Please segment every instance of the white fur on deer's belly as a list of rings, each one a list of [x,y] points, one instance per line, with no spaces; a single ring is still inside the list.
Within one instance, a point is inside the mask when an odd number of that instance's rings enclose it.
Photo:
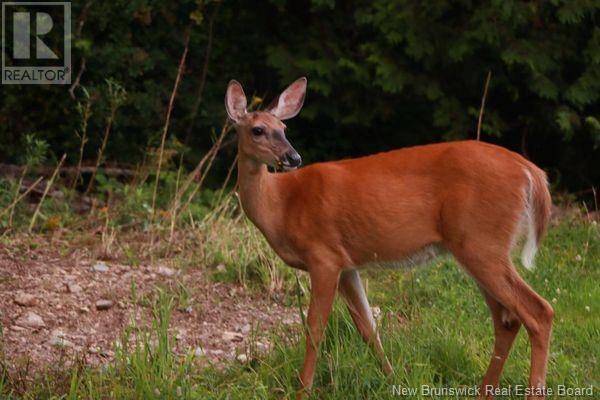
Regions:
[[[377,260],[377,254],[374,254],[374,261],[358,266],[359,269],[370,268],[402,269],[411,268],[426,264],[431,261],[432,261],[441,256],[447,254],[447,251],[440,245],[433,244],[433,245],[426,246],[414,253],[399,260]]]

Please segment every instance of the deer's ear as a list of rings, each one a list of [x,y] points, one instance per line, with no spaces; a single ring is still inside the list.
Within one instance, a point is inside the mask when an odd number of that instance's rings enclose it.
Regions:
[[[300,111],[303,105],[305,97],[307,85],[307,80],[305,77],[301,77],[286,88],[267,110],[269,112],[281,120],[289,119],[295,117]]]
[[[235,80],[231,80],[228,85],[225,98],[225,105],[227,113],[230,119],[236,123],[247,113],[246,109],[247,105],[247,100],[241,84]]]

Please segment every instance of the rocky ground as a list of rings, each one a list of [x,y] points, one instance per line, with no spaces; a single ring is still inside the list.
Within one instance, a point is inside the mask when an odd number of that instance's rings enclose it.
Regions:
[[[170,331],[175,340],[175,352],[182,354],[193,352],[198,358],[217,362],[235,358],[244,363],[249,351],[266,351],[270,345],[268,335],[277,329],[286,329],[299,322],[298,309],[286,307],[272,300],[270,296],[254,293],[238,285],[212,281],[205,267],[182,270],[165,266],[132,266],[113,261],[97,261],[86,249],[76,248],[71,251],[59,251],[50,243],[42,243],[33,249],[29,246],[0,245],[0,320],[2,327],[2,352],[10,364],[26,361],[37,368],[47,365],[66,355],[76,355],[90,365],[101,365],[114,357],[115,344],[119,345],[125,329],[130,326],[147,327],[151,325],[153,302],[160,287],[175,298],[171,317]]]

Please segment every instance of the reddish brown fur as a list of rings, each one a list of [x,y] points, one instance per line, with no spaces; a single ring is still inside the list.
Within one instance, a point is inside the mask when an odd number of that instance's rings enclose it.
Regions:
[[[253,139],[249,130],[258,123],[270,129],[279,129],[283,124],[276,117],[265,112],[236,114],[239,138],[238,180],[241,203],[247,215],[261,231],[278,255],[291,266],[308,271],[311,279],[311,300],[308,315],[307,353],[300,378],[305,391],[311,387],[318,348],[338,284],[361,334],[375,348],[387,373],[392,370],[385,356],[359,278],[350,271],[372,263],[403,260],[430,245],[437,245],[449,250],[479,284],[492,313],[496,338],[494,353],[482,385],[496,386],[505,360],[521,323],[527,328],[532,345],[530,386],[544,387],[553,311],[549,304],[532,290],[517,273],[511,261],[510,252],[517,238],[529,206],[533,210],[537,240],[541,239],[548,222],[550,201],[543,171],[519,155],[494,145],[472,141],[443,143],[402,149],[355,159],[316,164],[284,174],[269,173],[266,166],[281,156],[281,150],[269,145],[269,138]],[[292,100],[299,86],[295,83],[294,91],[283,92]]]

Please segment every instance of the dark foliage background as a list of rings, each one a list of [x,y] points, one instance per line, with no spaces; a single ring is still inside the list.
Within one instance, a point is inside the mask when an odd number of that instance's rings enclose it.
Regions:
[[[118,0],[112,1],[73,1],[73,66],[75,78],[85,58],[86,68],[79,83],[91,93],[92,110],[84,159],[93,160],[100,145],[108,111],[106,78],[118,82],[128,93],[126,102],[117,112],[106,153],[106,161],[130,165],[142,160],[148,148],[157,147],[187,28],[191,30],[189,53],[170,128],[168,146],[185,150],[184,162],[192,166],[210,146],[225,119],[223,96],[228,79],[235,78],[243,83],[248,94],[268,100],[297,76],[308,76],[309,92],[302,115],[289,123],[289,138],[308,162],[355,156],[403,146],[475,137],[480,102],[487,73],[492,72],[481,138],[521,152],[548,171],[554,184],[571,191],[584,191],[600,182],[600,3],[593,0],[514,1],[510,0],[468,1],[373,0],[368,1],[310,0],[301,1]],[[81,87],[75,90],[76,100],[69,95],[67,86],[2,86],[0,113],[0,161],[20,162],[25,135],[33,133],[48,141],[56,158],[66,151],[69,163],[76,164],[80,142],[75,133],[82,122],[76,107],[83,98]],[[236,152],[233,142],[220,154],[215,180],[221,179]]]

